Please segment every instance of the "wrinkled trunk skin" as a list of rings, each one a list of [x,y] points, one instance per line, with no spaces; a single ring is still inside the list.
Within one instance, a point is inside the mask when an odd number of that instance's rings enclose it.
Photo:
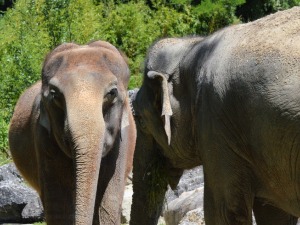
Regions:
[[[71,101],[67,107],[68,111],[67,113],[68,125],[73,142],[73,161],[76,179],[75,180],[75,225],[87,225],[92,224],[94,211],[95,202],[101,159],[105,126],[102,114],[102,103],[91,101],[83,106],[76,106],[76,101]],[[84,100],[80,102],[85,102],[88,100]]]

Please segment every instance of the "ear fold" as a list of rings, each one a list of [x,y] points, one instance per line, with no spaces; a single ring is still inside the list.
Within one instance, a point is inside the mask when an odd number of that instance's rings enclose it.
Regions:
[[[125,136],[126,131],[129,125],[129,121],[127,109],[125,106],[123,109],[121,121],[121,138]]]
[[[168,139],[168,143],[170,146],[171,139],[171,135],[170,118],[172,115],[173,114],[171,106],[169,93],[168,86],[168,82],[166,77],[162,74],[158,72],[154,71],[149,71],[147,74],[147,76],[151,79],[158,79],[160,82],[162,90],[161,103],[162,101],[162,116],[166,117],[165,118],[165,123],[164,128]]]
[[[39,124],[45,128],[46,128],[49,133],[50,133],[51,130],[49,118],[47,113],[41,100],[40,105],[40,113]]]

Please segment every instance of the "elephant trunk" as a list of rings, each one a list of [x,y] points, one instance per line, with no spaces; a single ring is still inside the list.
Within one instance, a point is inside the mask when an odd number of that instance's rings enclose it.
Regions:
[[[105,125],[102,114],[102,103],[95,101],[89,101],[88,105],[80,106],[77,105],[67,106],[68,111],[67,115],[69,131],[73,140],[73,156],[75,171],[75,221],[75,225],[92,225],[94,211],[100,165],[102,156]],[[87,102],[86,101],[79,101],[81,102]]]

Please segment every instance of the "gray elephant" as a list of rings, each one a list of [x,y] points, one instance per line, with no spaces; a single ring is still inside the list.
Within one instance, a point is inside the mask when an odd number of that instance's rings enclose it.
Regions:
[[[133,170],[133,200],[130,225],[156,225],[161,211],[167,186],[176,187],[184,169],[188,169],[202,164],[204,169],[204,201],[205,221],[207,225],[251,225],[253,209],[258,225],[286,225],[295,224],[300,214],[300,62],[300,7],[277,13],[251,23],[236,25],[223,29],[205,38],[196,37],[184,38],[168,38],[157,41],[149,50],[146,60],[143,83],[140,89],[131,98],[135,112],[137,131],[137,139]]]
[[[126,177],[131,168],[136,136],[135,127],[127,94],[127,87],[129,79],[129,70],[126,62],[118,50],[109,43],[102,41],[98,41],[81,46],[72,43],[62,44],[49,53],[45,60],[42,71],[42,80],[31,87],[21,96],[15,108],[9,131],[9,141],[11,153],[16,166],[27,181],[36,189],[40,196],[45,210],[46,221],[48,225],[65,225],[120,224],[121,208]]]

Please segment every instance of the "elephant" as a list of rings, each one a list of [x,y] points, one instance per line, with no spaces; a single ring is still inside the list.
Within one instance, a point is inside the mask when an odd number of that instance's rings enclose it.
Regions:
[[[84,45],[69,43],[61,44],[47,55],[43,64],[41,80],[32,86],[23,93],[16,104],[9,131],[9,142],[12,158],[18,169],[28,183],[38,192],[43,204],[47,225],[73,225],[120,224],[121,207],[127,174],[131,170],[136,137],[135,123],[132,114],[127,89],[130,73],[125,56],[115,47],[106,41],[95,41]]]
[[[149,48],[146,58],[142,86],[131,95],[137,132],[137,138],[133,166],[133,199],[130,225],[156,225],[163,206],[165,193],[168,185],[175,189],[184,170],[203,164],[204,176],[204,216],[206,225],[252,225],[252,211],[258,225],[295,225],[300,214],[300,73],[300,6],[291,9],[273,14],[249,23],[233,25],[222,29],[206,37],[195,36],[174,38],[170,37],[158,40]]]

